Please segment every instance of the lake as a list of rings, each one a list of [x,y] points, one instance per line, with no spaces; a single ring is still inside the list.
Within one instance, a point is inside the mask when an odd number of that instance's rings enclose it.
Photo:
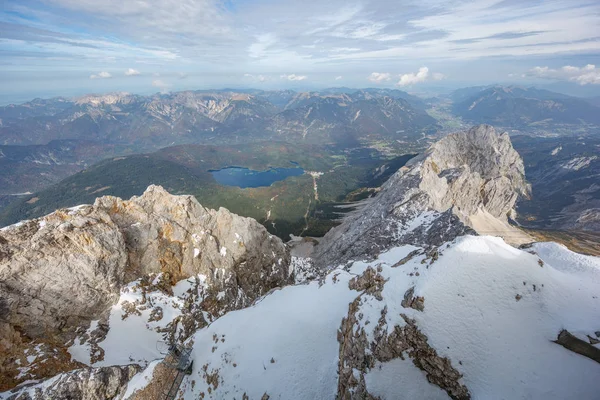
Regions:
[[[241,167],[228,167],[222,169],[209,171],[217,182],[222,185],[242,187],[241,188],[269,186],[275,182],[286,179],[291,176],[298,176],[303,174],[304,170],[298,167],[292,168],[273,168],[263,171],[259,171]]]

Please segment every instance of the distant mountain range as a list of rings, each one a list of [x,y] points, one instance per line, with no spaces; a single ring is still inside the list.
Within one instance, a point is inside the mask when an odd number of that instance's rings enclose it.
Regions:
[[[566,138],[562,137],[541,138],[519,135],[512,138],[515,147],[524,159],[527,179],[532,184],[532,194],[531,199],[519,202],[518,209],[520,218],[519,222],[528,227],[550,229],[600,231],[600,137],[593,135]]]
[[[452,93],[451,97],[454,102],[452,109],[453,113],[467,121],[477,123],[489,123],[497,126],[519,128],[538,125],[559,124],[585,124],[600,125],[600,109],[584,99],[569,96],[541,89],[515,87],[493,86],[491,87],[478,87],[461,89]]]
[[[231,143],[273,138],[311,143],[344,145],[357,139],[368,125],[370,135],[392,139],[404,132],[416,134],[435,126],[436,121],[424,112],[422,102],[413,96],[397,90],[371,90],[342,93],[322,92],[298,93],[288,91],[191,91],[143,96],[120,93],[86,96],[71,100],[63,98],[37,100],[20,105],[0,107],[0,145],[22,145],[45,144],[51,141],[64,139],[89,140],[122,145],[137,145],[142,152],[174,144],[193,143]]]
[[[400,90],[334,88],[308,92],[222,89],[206,91],[189,91],[145,96],[123,93],[84,96],[79,98],[36,99],[24,104],[0,107],[0,208],[8,207],[0,218],[5,223],[51,211],[56,208],[91,201],[100,193],[129,197],[140,192],[151,183],[159,183],[174,192],[195,194],[202,202],[216,207],[222,203],[226,193],[231,200],[227,207],[260,220],[270,209],[281,227],[284,219],[294,225],[283,231],[294,231],[306,225],[304,216],[308,207],[314,213],[330,213],[331,209],[319,210],[305,198],[292,211],[290,205],[298,203],[290,197],[271,208],[270,194],[257,188],[252,195],[216,185],[207,170],[232,165],[263,169],[303,158],[303,168],[327,172],[320,180],[320,201],[335,202],[357,189],[358,199],[373,193],[363,185],[374,183],[367,177],[384,163],[401,154],[418,153],[449,129],[442,130],[430,113],[449,125],[460,126],[470,122],[485,122],[527,133],[538,130],[545,136],[560,134],[582,135],[578,149],[569,150],[568,143],[519,139],[515,144],[527,163],[527,176],[533,183],[534,201],[521,205],[535,227],[595,229],[597,222],[582,199],[596,196],[593,185],[599,159],[593,157],[594,132],[600,129],[600,113],[594,98],[582,99],[535,88],[482,86],[461,89],[451,93],[450,99],[424,100]],[[278,184],[291,187],[288,196],[295,196],[313,186],[310,176]],[[581,168],[571,169],[561,167],[582,157],[590,162]],[[297,146],[297,151],[282,162],[277,161],[279,151],[289,152],[290,146]],[[561,147],[563,151],[552,157],[547,146]],[[260,150],[264,143],[282,143],[277,145]],[[566,224],[571,215],[578,223]]]
[[[188,91],[147,96],[122,93],[84,96],[76,99],[58,98],[33,100],[23,104],[0,107],[0,195],[40,190],[102,159],[122,155],[151,152],[165,147],[183,144],[227,145],[272,140],[306,144],[331,145],[336,148],[365,147],[384,141],[395,147],[406,147],[398,142],[413,143],[425,133],[435,131],[436,121],[424,111],[425,105],[419,98],[398,90],[377,89],[357,90],[339,88],[315,92],[240,90]],[[406,148],[405,154],[415,149]]]

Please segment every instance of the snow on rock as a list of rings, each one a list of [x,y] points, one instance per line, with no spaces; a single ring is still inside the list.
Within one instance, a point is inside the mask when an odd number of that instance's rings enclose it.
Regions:
[[[146,291],[140,284],[139,280],[129,284],[123,288],[118,302],[111,308],[108,323],[108,332],[104,338],[96,342],[87,341],[83,343],[79,337],[69,349],[74,359],[87,365],[99,366],[122,365],[130,364],[134,362],[145,365],[150,361],[164,356],[161,352],[165,340],[164,331],[175,318],[181,315],[183,306],[185,300],[184,295],[179,296],[171,295],[158,291]],[[98,352],[97,346],[101,349],[102,356],[95,360],[94,353]],[[189,287],[188,281],[183,280],[180,284],[184,287]],[[177,290],[178,283],[173,290],[182,293],[181,289]],[[93,325],[88,332],[93,331]]]
[[[191,312],[197,308],[202,308],[202,301],[212,296],[205,276],[200,274],[195,277],[180,281],[174,287],[164,283],[166,278],[163,274],[159,274],[149,283],[142,280],[137,280],[123,287],[118,301],[111,309],[107,320],[100,324],[96,321],[92,321],[89,329],[77,337],[69,350],[74,360],[94,367],[137,363],[143,365],[158,358],[163,358],[168,347],[167,343],[174,339],[186,338],[190,335],[186,331],[184,318],[192,318]],[[201,314],[210,321],[222,314],[211,315],[208,311]],[[222,291],[215,295],[218,301],[224,301],[226,292]],[[207,323],[196,318],[196,323]],[[103,329],[97,329],[100,325],[106,324]],[[216,312],[215,308],[210,312]]]
[[[303,283],[315,279],[321,275],[323,275],[323,271],[314,265],[311,258],[307,257],[300,257],[292,256],[290,266],[290,274],[294,275],[296,284]]]
[[[584,168],[589,167],[590,163],[595,160],[598,159],[598,156],[591,156],[589,157],[578,157],[568,161],[562,164],[561,167],[567,169],[577,171]]]
[[[33,383],[17,388],[12,391],[0,393],[0,400],[11,400],[80,399],[84,400],[115,399],[126,398],[121,396],[130,381],[140,370],[139,366],[132,364],[125,366],[113,366],[97,368],[83,368],[60,374],[39,383]]]
[[[161,360],[155,360],[149,364],[145,369],[134,376],[129,382],[126,390],[122,398],[124,399],[128,399],[137,391],[141,390],[146,387],[152,378],[155,368]]]
[[[194,371],[182,384],[183,399],[196,399],[204,393],[204,399],[241,398],[244,393],[251,398],[261,398],[266,392],[271,398],[300,399],[326,399],[345,394],[357,398],[367,394],[393,400],[402,392],[408,398],[455,398],[566,399],[596,399],[600,389],[600,364],[553,343],[561,329],[592,333],[600,328],[600,289],[598,260],[570,252],[560,246],[541,244],[534,247],[538,254],[513,248],[499,238],[482,236],[463,236],[434,249],[425,249],[413,246],[396,246],[371,261],[358,261],[331,271],[323,281],[288,287],[272,292],[251,307],[229,313],[199,331],[190,339],[194,345]],[[560,260],[560,267],[552,266]]]

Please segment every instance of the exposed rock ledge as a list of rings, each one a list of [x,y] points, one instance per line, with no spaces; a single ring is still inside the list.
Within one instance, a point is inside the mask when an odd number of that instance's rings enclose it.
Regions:
[[[172,196],[159,186],[150,186],[143,195],[128,200],[107,196],[96,199],[95,204],[60,210],[42,218],[13,225],[0,230],[0,376],[0,390],[9,388],[19,381],[13,379],[24,367],[24,352],[35,343],[45,343],[60,348],[72,337],[75,329],[97,318],[119,298],[119,291],[124,284],[151,273],[162,273],[170,278],[171,284],[181,279],[200,274],[204,275],[211,293],[221,292],[218,301],[228,310],[247,306],[271,289],[294,282],[289,270],[290,257],[288,247],[278,238],[271,235],[255,219],[240,217],[223,208],[216,211],[203,208],[193,196]],[[40,378],[77,367],[71,365],[31,374],[26,379]]]

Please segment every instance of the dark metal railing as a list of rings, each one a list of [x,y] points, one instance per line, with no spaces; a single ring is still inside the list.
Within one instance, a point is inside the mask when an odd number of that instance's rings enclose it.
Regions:
[[[169,348],[169,352],[165,358],[164,363],[174,371],[174,375],[171,375],[173,379],[168,391],[164,393],[164,400],[174,400],[176,397],[182,382],[185,376],[191,374],[193,363],[191,356],[192,348],[190,347],[186,347],[180,344],[172,344]]]

